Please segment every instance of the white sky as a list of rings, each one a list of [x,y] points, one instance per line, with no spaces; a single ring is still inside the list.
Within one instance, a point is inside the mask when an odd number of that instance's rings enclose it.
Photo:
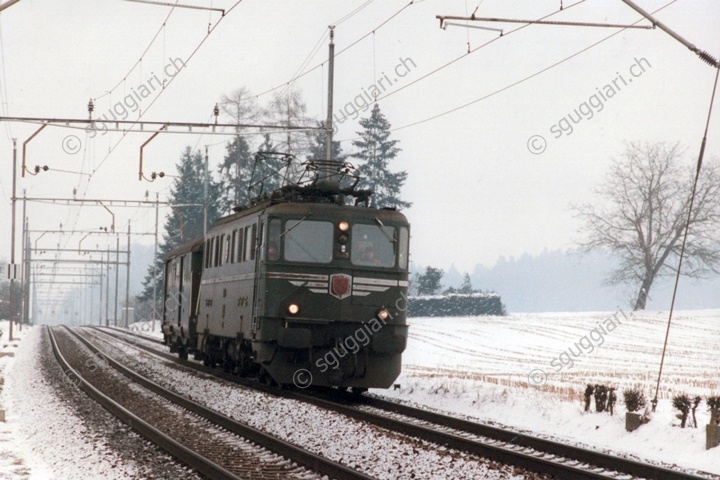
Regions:
[[[409,1],[374,1],[336,28],[337,52],[374,30],[372,34],[335,58],[335,109],[336,113],[385,74],[391,78],[401,58],[411,69],[378,100],[403,150],[392,167],[410,172],[401,197],[414,205],[406,212],[412,224],[412,260],[417,264],[471,271],[476,262],[491,265],[499,258],[570,246],[578,226],[568,205],[593,200],[592,190],[626,141],[681,141],[687,148],[688,160],[696,158],[706,118],[715,71],[661,30],[627,30],[524,82],[453,113],[405,129],[401,127],[427,119],[507,87],[582,50],[618,30],[614,29],[533,25],[508,35],[521,24],[484,24],[505,29],[506,35],[430,75],[453,59],[497,37],[495,32],[454,27],[441,30],[436,15],[463,15],[473,12],[479,1],[424,0],[411,5],[378,29]],[[176,8],[143,59],[142,67],[130,71],[166,19],[171,8],[113,0],[23,0],[1,13],[3,116],[86,118],[88,99],[95,98],[95,117],[102,116],[132,90],[139,90],[154,75],[160,77],[170,58],[188,62],[153,104],[156,95],[142,101],[143,120],[208,122],[220,96],[244,85],[256,94],[290,80],[331,25],[366,1],[244,1],[228,14],[191,57],[220,13]],[[158,191],[163,201],[171,183],[168,178],[151,183],[137,181],[139,148],[151,133],[131,134],[122,139],[116,132],[88,139],[83,129],[47,128],[28,145],[27,165],[95,174],[91,177],[52,171],[18,180],[18,197],[25,189],[29,197],[71,197],[76,186],[79,197],[139,200]],[[720,3],[709,0],[678,0],[656,16],[701,49],[720,56]],[[184,146],[209,146],[211,166],[223,159],[225,136],[175,134],[158,136],[145,150],[145,172],[172,171]],[[38,125],[11,123],[0,132],[0,226],[0,258],[9,259],[13,137],[18,138],[20,163],[23,143]],[[98,207],[71,208],[32,203],[27,206],[32,229],[95,229],[110,225],[110,213]],[[635,59],[644,59],[645,71],[604,103],[603,109],[558,138],[551,128],[619,75],[627,80]],[[620,0],[590,0],[573,7],[565,0],[565,9],[552,20],[630,23],[641,17]],[[476,12],[478,16],[535,19],[559,9],[560,0],[483,1]],[[318,68],[296,82],[312,116],[320,120],[326,116],[325,75]],[[119,231],[126,231],[128,218],[134,231],[154,231],[154,210],[112,208]],[[356,119],[342,123],[338,136],[345,152],[353,151],[349,141],[358,129]],[[720,118],[716,112],[710,130],[706,154],[718,157]],[[542,135],[548,144],[545,152],[535,156],[526,147],[531,136]],[[63,139],[76,134],[83,147],[75,156],[63,152]],[[195,0],[194,4],[228,9],[236,0]],[[326,39],[309,62],[311,68],[327,59]],[[653,11],[668,3],[664,0],[637,0],[646,10]],[[106,236],[86,239],[82,246],[106,248]],[[39,243],[46,248],[55,247],[59,239],[48,234]],[[81,237],[65,236],[62,245],[74,249]],[[18,203],[18,239],[23,204]],[[271,99],[269,94],[259,97],[261,104]],[[135,239],[150,244],[151,238]]]

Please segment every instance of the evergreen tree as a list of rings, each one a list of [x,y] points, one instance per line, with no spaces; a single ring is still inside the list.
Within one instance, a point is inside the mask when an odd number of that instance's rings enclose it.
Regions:
[[[273,143],[269,134],[264,134],[264,143],[260,145],[256,154],[252,153],[250,145],[244,137],[239,136],[226,145],[226,154],[219,168],[220,176],[220,211],[224,214],[232,214],[234,206],[244,206],[249,204],[253,198],[263,193],[269,193],[281,187],[283,183],[283,178],[287,164],[281,156],[276,154],[276,147]]]
[[[310,139],[309,144],[309,155],[307,156],[307,160],[328,160],[326,151],[327,145],[327,133],[324,131],[316,131],[308,133]],[[342,163],[347,160],[347,155],[342,152],[341,143],[333,140],[332,151],[332,160]],[[317,122],[317,126],[324,129],[326,124],[325,120],[324,121]]]
[[[174,205],[198,204],[198,206],[192,206],[174,207],[165,222],[163,238],[158,248],[157,277],[157,285],[155,303],[158,316],[161,309],[161,303],[164,280],[163,257],[169,252],[176,247],[202,237],[204,233],[204,209],[202,205],[204,201],[205,163],[204,156],[201,151],[192,152],[191,147],[186,147],[177,166],[178,172],[170,192],[169,199],[170,203]],[[208,187],[208,201],[207,220],[208,230],[213,224],[220,214],[219,186],[210,179]],[[139,302],[152,302],[154,279],[154,269],[152,263],[148,269],[148,274],[143,282],[144,291],[137,297]]]
[[[326,148],[327,144],[327,135],[325,131],[316,131],[308,133],[309,141],[309,155],[306,157],[308,161],[315,160],[319,160],[324,161],[328,160]],[[332,160],[341,164],[346,162],[348,156],[342,150],[340,142],[332,141]],[[326,123],[325,121],[317,122],[318,127],[325,128]],[[342,186],[348,186],[344,181]]]
[[[426,295],[434,295],[440,292],[441,288],[442,288],[441,281],[444,271],[440,269],[432,267],[426,267],[425,272],[418,277],[417,282],[417,293],[419,296]]]
[[[238,136],[226,145],[226,153],[222,163],[220,165],[220,180],[222,187],[220,193],[220,208],[223,214],[227,214],[232,213],[232,207],[245,205],[249,204],[248,189],[253,163],[253,156],[249,145],[244,136]]]
[[[410,207],[411,203],[403,201],[399,197],[401,189],[409,174],[405,171],[393,173],[388,169],[388,163],[393,160],[401,149],[395,146],[400,140],[389,140],[391,125],[380,111],[378,104],[374,104],[370,117],[361,119],[359,123],[364,130],[358,133],[362,139],[353,141],[353,146],[357,148],[358,152],[350,155],[360,161],[358,172],[361,178],[358,188],[368,188],[375,191],[370,200],[372,207],[393,207],[401,209]]]
[[[470,294],[475,292],[472,286],[472,285],[469,273],[465,273],[464,277],[463,282],[458,291],[458,293],[465,294]]]
[[[268,153],[276,153],[276,148],[269,134],[264,134],[264,142],[260,146],[254,160],[254,166],[251,170],[251,177],[253,185],[252,191],[255,196],[261,193],[269,193],[283,186],[283,179],[288,165],[284,159],[278,155]]]

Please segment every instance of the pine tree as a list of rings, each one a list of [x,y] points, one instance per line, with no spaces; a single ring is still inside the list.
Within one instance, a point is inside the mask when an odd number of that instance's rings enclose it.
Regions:
[[[190,206],[174,207],[165,222],[163,239],[158,248],[157,277],[157,285],[155,302],[158,315],[160,311],[164,279],[163,262],[163,257],[174,248],[202,237],[204,233],[204,209],[202,205],[204,201],[205,163],[204,156],[201,151],[192,152],[191,147],[186,147],[177,166],[177,174],[170,192],[169,200],[172,205],[178,205],[197,204],[199,206]],[[208,187],[208,200],[207,223],[209,229],[220,214],[219,186],[210,179]],[[148,274],[143,282],[144,291],[136,298],[141,302],[152,302],[154,281],[153,280],[154,269],[152,263],[148,268]]]
[[[251,168],[251,178],[253,185],[252,191],[255,196],[261,193],[269,193],[283,186],[283,179],[288,166],[285,160],[276,154],[276,147],[273,143],[269,134],[265,134],[263,144],[261,144],[255,157],[253,170]]]
[[[462,285],[461,286],[458,291],[459,293],[464,294],[471,294],[475,292],[472,286],[472,285],[469,273],[465,273]]]
[[[248,189],[253,163],[253,156],[251,152],[250,146],[244,136],[238,136],[226,145],[226,154],[220,166],[220,181],[222,186],[220,194],[220,207],[222,212],[226,214],[232,213],[232,207],[245,205],[249,204]]]
[[[389,140],[391,125],[380,111],[378,104],[374,104],[370,117],[361,119],[359,123],[364,130],[358,133],[362,139],[353,141],[353,146],[357,148],[358,152],[350,155],[359,160],[358,174],[362,177],[358,188],[368,188],[375,191],[370,200],[373,207],[382,207],[409,208],[411,203],[403,201],[399,198],[400,191],[409,174],[405,171],[393,173],[388,169],[388,163],[393,160],[401,149],[395,146],[400,140]]]
[[[309,143],[309,155],[306,157],[308,161],[318,160],[323,161],[332,160],[341,164],[345,163],[347,160],[347,154],[343,153],[340,142],[334,141],[332,143],[332,158],[328,160],[326,151],[327,141],[327,134],[325,130],[308,133]],[[326,124],[325,120],[316,123],[318,127],[324,129]],[[343,187],[348,187],[352,182],[349,181],[345,182],[340,181]]]
[[[308,134],[310,140],[309,143],[309,155],[307,155],[307,160],[328,160],[326,151],[327,145],[327,133],[323,130],[321,131],[315,131]],[[340,142],[334,141],[332,143],[332,160],[341,163],[345,162],[347,159],[347,155],[342,152]],[[324,129],[326,124],[325,120],[316,123],[318,127]]]
[[[417,293],[419,296],[428,295],[433,295],[438,294],[442,287],[441,282],[444,272],[442,269],[431,267],[426,267],[425,272],[418,277],[417,282]]]

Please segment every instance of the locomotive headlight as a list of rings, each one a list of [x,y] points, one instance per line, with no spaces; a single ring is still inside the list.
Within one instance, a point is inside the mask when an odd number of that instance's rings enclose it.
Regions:
[[[385,321],[390,317],[390,315],[387,309],[383,308],[384,309],[380,309],[377,313],[377,317],[384,322]]]
[[[349,227],[349,223],[346,221],[342,221],[338,223],[338,229],[343,232],[344,232],[348,231]]]
[[[297,314],[299,311],[300,310],[298,305],[296,304],[290,304],[288,307],[288,312],[293,315]]]

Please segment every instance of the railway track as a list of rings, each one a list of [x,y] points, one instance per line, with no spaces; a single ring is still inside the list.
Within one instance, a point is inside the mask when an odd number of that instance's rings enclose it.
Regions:
[[[180,396],[131,371],[105,355],[90,342],[69,329],[55,330],[48,327],[47,331],[56,357],[66,375],[75,384],[122,421],[184,463],[211,479],[318,479],[325,476],[342,480],[367,480],[371,477],[317,455],[241,423]],[[125,375],[109,375],[107,366],[111,366]],[[92,354],[78,347],[75,339],[83,343]]]
[[[544,439],[533,436],[469,421],[367,396],[358,396],[335,394],[329,397],[325,391],[314,394],[303,392],[276,389],[201,366],[192,362],[181,362],[174,356],[137,342],[137,347],[201,371],[207,372],[238,383],[279,396],[303,401],[390,430],[444,445],[451,448],[510,464],[532,471],[565,479],[620,479],[643,478],[658,480],[704,480],[718,476],[699,476]],[[116,338],[127,339],[123,332],[112,332]],[[161,341],[153,339],[152,343],[162,345]]]

